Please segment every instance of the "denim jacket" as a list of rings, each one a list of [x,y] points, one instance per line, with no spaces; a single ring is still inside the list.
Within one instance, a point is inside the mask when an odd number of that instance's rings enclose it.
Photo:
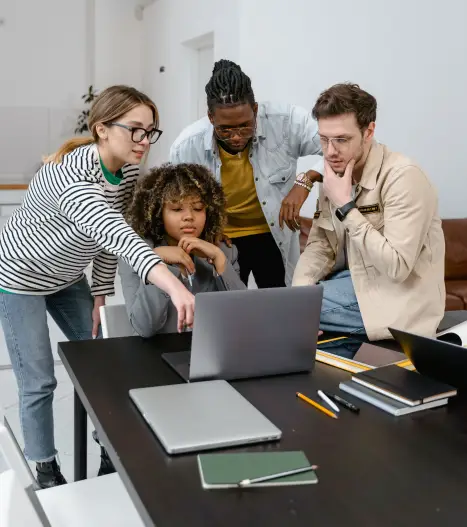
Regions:
[[[298,158],[310,155],[322,155],[317,125],[308,111],[300,107],[267,102],[259,104],[256,133],[250,151],[250,159],[253,169],[257,194],[265,217],[270,227],[271,232],[281,252],[286,270],[286,284],[291,285],[294,269],[299,257],[299,245],[298,232],[293,233],[285,225],[284,230],[280,229],[278,219],[282,201],[294,184]],[[196,163],[204,165],[212,171],[218,181],[221,182],[221,163],[212,125],[207,116],[186,128],[173,144],[170,153],[170,162],[175,163]],[[321,159],[312,169],[323,173],[323,162]]]

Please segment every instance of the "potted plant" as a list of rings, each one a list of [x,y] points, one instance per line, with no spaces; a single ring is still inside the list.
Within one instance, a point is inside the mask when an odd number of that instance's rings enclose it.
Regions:
[[[88,119],[90,111],[89,106],[97,96],[97,91],[95,91],[92,85],[90,85],[86,94],[83,95],[82,98],[84,102],[87,107],[79,114],[78,119],[76,124],[75,133],[80,134],[84,133],[89,131],[88,123]]]

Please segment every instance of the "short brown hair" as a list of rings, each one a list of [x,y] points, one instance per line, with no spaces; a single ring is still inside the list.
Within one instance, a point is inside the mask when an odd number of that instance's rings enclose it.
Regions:
[[[343,83],[332,86],[320,94],[312,111],[313,118],[317,119],[346,114],[354,113],[358,124],[361,129],[367,128],[370,123],[376,121],[377,106],[377,102],[374,96],[363,90],[357,84]]]
[[[156,245],[161,243],[165,235],[165,231],[162,214],[164,204],[181,201],[189,197],[199,197],[206,207],[206,224],[201,238],[210,243],[214,243],[220,240],[226,221],[226,201],[222,186],[215,179],[211,172],[205,166],[197,164],[173,164],[167,163],[158,168],[151,169],[149,173],[140,180],[135,189],[133,197],[126,214],[127,221],[136,232],[143,238],[152,240]]]

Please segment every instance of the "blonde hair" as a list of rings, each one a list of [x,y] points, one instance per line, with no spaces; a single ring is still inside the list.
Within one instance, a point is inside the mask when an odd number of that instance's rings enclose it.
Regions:
[[[147,96],[134,88],[122,85],[118,85],[107,88],[98,95],[92,104],[88,120],[88,125],[92,135],[83,137],[75,137],[65,142],[54,154],[47,156],[43,159],[43,163],[61,163],[64,156],[79,147],[92,144],[98,142],[97,125],[100,123],[107,124],[117,120],[137,106],[142,104],[148,106],[152,111],[156,128],[159,126],[159,116],[157,108],[153,101]]]

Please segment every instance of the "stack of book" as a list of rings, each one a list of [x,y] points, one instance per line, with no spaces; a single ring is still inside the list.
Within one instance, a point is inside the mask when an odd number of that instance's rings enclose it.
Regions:
[[[393,364],[354,374],[351,381],[340,383],[339,388],[344,391],[383,410],[395,416],[405,415],[427,409],[446,405],[450,397],[457,395],[457,390],[451,386],[429,378],[418,373]]]

